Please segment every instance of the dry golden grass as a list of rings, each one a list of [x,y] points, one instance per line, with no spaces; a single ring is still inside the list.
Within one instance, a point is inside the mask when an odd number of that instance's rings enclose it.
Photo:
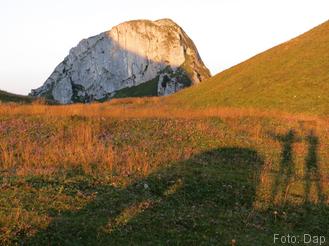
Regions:
[[[0,222],[4,224],[0,230],[0,242],[12,242],[23,235],[30,238],[35,236],[35,231],[51,226],[50,215],[46,215],[42,207],[63,211],[75,211],[85,207],[86,211],[94,211],[94,206],[88,207],[88,203],[102,203],[104,207],[96,209],[99,221],[103,221],[103,209],[120,194],[121,208],[114,202],[110,208],[119,211],[115,216],[110,216],[100,227],[90,226],[88,235],[97,229],[102,233],[108,235],[124,228],[144,214],[162,204],[167,204],[168,208],[167,215],[178,206],[165,203],[173,197],[184,203],[185,192],[191,195],[198,191],[203,198],[197,203],[204,203],[207,208],[203,213],[215,204],[224,208],[226,203],[231,204],[230,192],[221,186],[233,181],[236,192],[241,192],[242,200],[241,207],[247,201],[252,201],[248,210],[244,223],[249,227],[263,228],[264,224],[253,221],[255,217],[265,215],[271,219],[273,209],[287,211],[283,206],[291,206],[291,212],[307,203],[316,206],[327,206],[329,202],[329,152],[329,127],[328,118],[303,114],[296,115],[277,111],[262,111],[254,109],[218,108],[210,108],[205,110],[166,105],[160,98],[139,99],[123,99],[101,104],[54,106],[36,104],[26,105],[0,104],[0,175],[2,188],[7,192],[3,194],[3,198],[13,197],[11,205],[7,208],[4,202],[0,203],[3,215],[0,214]],[[311,155],[316,155],[315,165],[317,172],[312,173],[307,166]],[[151,184],[153,192],[164,189],[158,198],[144,189],[144,184]],[[90,186],[99,187],[99,192],[104,192],[104,197],[89,192]],[[290,130],[293,130],[297,140],[285,143]],[[28,207],[32,204],[41,215],[27,209],[23,202],[28,200]],[[311,147],[309,138],[312,131],[318,142]],[[208,187],[212,187],[212,181],[219,192],[214,195],[209,193]],[[242,185],[250,185],[253,192],[244,193]],[[284,165],[293,167],[293,173],[288,175]],[[141,199],[139,195],[141,185],[147,196]],[[183,210],[195,215],[195,211],[187,205]],[[226,197],[223,204],[218,204],[216,198]],[[284,160],[288,148],[292,158]],[[210,217],[217,216],[218,211],[213,210],[214,214],[207,219],[207,223],[211,221]],[[260,167],[251,168],[255,161]],[[290,222],[283,221],[284,226],[290,226]],[[163,220],[162,212],[159,213],[159,220]],[[72,189],[79,191],[71,196]],[[132,201],[127,205],[127,195]],[[191,187],[185,186],[188,179]],[[313,217],[314,221],[324,216]],[[83,219],[83,223],[94,224]],[[33,199],[34,193],[38,190],[37,196]]]
[[[1,104],[0,113],[2,121],[2,133],[7,133],[0,139],[1,167],[6,169],[17,168],[23,173],[33,167],[34,170],[52,170],[58,167],[71,167],[77,165],[82,165],[85,171],[91,172],[91,164],[108,169],[112,174],[114,166],[118,169],[125,158],[126,166],[122,172],[131,173],[137,170],[147,174],[149,169],[147,162],[146,152],[140,151],[141,148],[147,150],[150,139],[138,140],[140,149],[136,149],[130,145],[125,145],[119,150],[113,146],[113,139],[102,141],[102,138],[108,129],[103,128],[107,122],[125,121],[126,125],[131,120],[155,119],[180,120],[184,122],[199,120],[193,126],[197,132],[206,134],[214,131],[204,119],[218,118],[225,121],[226,125],[235,132],[247,132],[256,143],[262,143],[264,136],[264,124],[260,122],[264,120],[281,122],[276,127],[275,131],[283,133],[291,128],[298,129],[303,135],[309,129],[313,129],[318,132],[327,132],[328,118],[303,114],[293,114],[277,111],[221,107],[223,108],[193,109],[173,107],[163,104],[161,98],[129,98],[114,100],[108,103],[80,104],[61,106],[54,106],[38,104],[27,105],[9,104]],[[216,132],[221,136],[227,132]],[[187,131],[188,125],[183,130]],[[175,154],[170,154],[181,158]]]
[[[137,98],[115,99],[110,102],[106,103],[79,104],[54,106],[52,105],[34,104],[30,105],[10,104],[4,104],[0,105],[0,115],[17,115],[64,116],[76,116],[74,115],[89,117],[105,117],[128,118],[191,118],[214,117],[232,118],[245,117],[265,117],[292,120],[316,121],[318,125],[321,122],[328,122],[328,117],[302,113],[294,114],[277,110],[264,110],[253,108],[216,107],[211,107],[204,109],[188,108],[190,107],[182,106],[182,107],[170,105],[163,103],[163,98],[154,97],[156,98]]]
[[[283,135],[288,129],[296,129],[298,135],[306,135],[311,128],[320,136],[327,138],[328,134],[328,119],[321,117],[304,114],[292,114],[276,111],[262,111],[255,109],[211,108],[204,110],[170,107],[162,103],[162,98],[131,99],[127,98],[101,104],[97,103],[87,105],[79,104],[63,106],[53,106],[38,104],[26,105],[4,104],[0,106],[0,132],[2,136],[0,140],[0,168],[20,175],[35,174],[51,174],[63,168],[68,169],[76,167],[80,167],[87,173],[99,172],[104,174],[120,176],[128,176],[135,174],[145,176],[164,163],[186,159],[193,155],[202,151],[203,139],[191,145],[191,139],[195,138],[200,135],[208,141],[212,138],[223,139],[222,146],[247,144],[236,139],[239,134],[245,134],[247,143],[252,142],[254,148],[262,150],[265,154],[272,155],[271,151],[265,151],[266,148],[280,149],[280,144],[269,139],[266,132],[272,131]],[[216,128],[211,123],[212,118],[222,120],[226,128]],[[306,154],[306,148],[296,146],[296,153],[301,155]],[[321,153],[327,153],[325,141],[321,141]],[[161,149],[157,144],[166,146]],[[160,135],[152,138],[152,134]],[[269,165],[274,160],[268,160]],[[171,145],[172,140],[176,143]]]

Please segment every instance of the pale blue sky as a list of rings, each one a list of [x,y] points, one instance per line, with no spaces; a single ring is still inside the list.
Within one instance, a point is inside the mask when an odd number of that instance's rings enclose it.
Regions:
[[[70,48],[76,45],[82,39],[110,29],[111,27],[127,20],[136,19],[150,19],[171,18],[181,26],[194,41],[206,65],[210,68],[211,72],[215,74],[281,42],[288,40],[329,19],[329,0],[201,0],[137,0],[94,0],[90,1],[80,0],[0,0],[0,28],[1,32],[0,43],[0,89],[22,94],[26,94],[33,88],[41,86],[56,66],[68,53]]]

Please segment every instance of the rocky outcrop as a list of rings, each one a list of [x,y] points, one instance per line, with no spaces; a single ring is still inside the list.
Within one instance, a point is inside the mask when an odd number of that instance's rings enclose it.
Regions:
[[[157,83],[153,95],[168,95],[192,84],[196,84],[210,76],[209,70],[204,65],[193,42],[179,26],[171,20],[167,19],[154,21],[142,20],[125,22],[108,31],[81,41],[76,47],[71,49],[69,55],[57,66],[55,70],[41,87],[31,91],[30,95],[45,97],[63,104],[78,102],[89,102],[95,100],[104,100],[112,97],[123,88],[136,86],[145,83]]]

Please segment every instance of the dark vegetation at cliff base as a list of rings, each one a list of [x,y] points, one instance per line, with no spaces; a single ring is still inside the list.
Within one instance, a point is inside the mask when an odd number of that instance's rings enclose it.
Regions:
[[[19,95],[15,94],[0,90],[0,102],[7,102],[24,103],[30,103],[34,101],[36,99],[32,97]]]

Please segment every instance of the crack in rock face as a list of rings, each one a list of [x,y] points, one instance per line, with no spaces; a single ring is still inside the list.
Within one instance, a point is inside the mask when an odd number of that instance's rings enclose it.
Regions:
[[[75,47],[71,49],[68,56],[56,67],[54,71],[41,87],[31,91],[30,96],[46,97],[62,104],[110,99],[116,92],[122,89],[139,85],[157,79],[157,96],[169,95],[191,85],[196,84],[210,77],[209,71],[203,63],[193,42],[179,26],[171,20],[167,19],[157,20],[158,21],[141,20],[129,21],[114,27],[109,31],[100,34],[83,40]]]

